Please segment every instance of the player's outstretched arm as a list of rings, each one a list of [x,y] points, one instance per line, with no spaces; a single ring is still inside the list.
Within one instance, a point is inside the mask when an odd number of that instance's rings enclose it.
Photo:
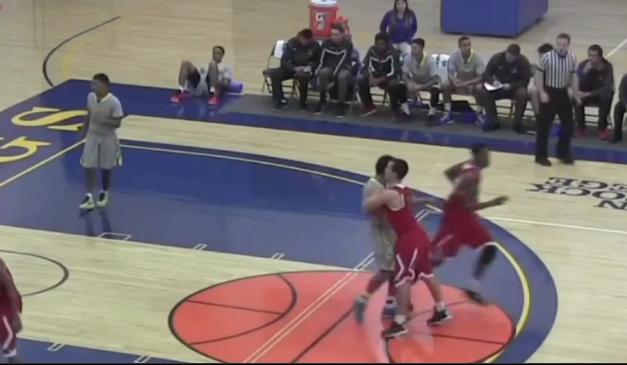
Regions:
[[[506,203],[509,199],[507,196],[501,196],[494,199],[484,202],[477,204],[474,208],[475,212],[476,211],[488,208],[502,205]]]
[[[452,166],[447,169],[444,173],[447,178],[450,182],[452,182],[456,179],[460,172],[462,168],[462,166],[467,162],[465,161],[460,163],[459,163]]]

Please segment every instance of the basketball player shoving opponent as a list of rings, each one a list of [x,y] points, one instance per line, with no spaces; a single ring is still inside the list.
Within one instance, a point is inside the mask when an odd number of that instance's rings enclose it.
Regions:
[[[411,286],[420,278],[424,280],[436,303],[433,315],[427,322],[431,325],[440,324],[452,318],[443,301],[439,283],[432,270],[429,241],[427,234],[415,218],[413,207],[415,191],[400,184],[409,171],[408,165],[404,160],[394,159],[388,163],[385,173],[385,179],[389,187],[364,200],[364,207],[366,211],[371,212],[383,208],[387,219],[398,237],[396,244],[396,261],[393,275],[396,288],[396,296],[398,311],[391,326],[382,332],[382,336],[387,339],[396,337],[407,333],[405,326],[411,313]]]
[[[17,354],[17,339],[16,335],[21,331],[22,327],[21,317],[22,307],[22,299],[20,294],[16,287],[13,279],[5,263],[0,258],[0,343],[2,346],[3,355],[9,363],[18,363]]]
[[[485,202],[479,202],[479,196],[481,176],[481,171],[489,166],[490,162],[489,149],[484,145],[478,144],[471,147],[472,159],[455,165],[445,171],[445,175],[453,183],[453,190],[444,205],[442,224],[438,233],[432,243],[432,247],[434,254],[434,265],[438,266],[446,259],[457,255],[461,247],[465,245],[475,249],[480,249],[481,253],[473,272],[473,287],[466,290],[466,294],[474,301],[480,304],[487,304],[486,300],[479,292],[480,281],[483,277],[486,270],[496,258],[497,248],[490,233],[481,223],[476,211],[487,208],[501,205],[507,202],[508,198],[504,196]]]
[[[366,309],[370,296],[380,288],[383,284],[387,282],[388,290],[388,296],[382,314],[383,317],[393,317],[396,312],[395,293],[395,286],[392,280],[395,263],[395,243],[397,238],[394,231],[387,221],[384,211],[380,209],[371,213],[370,229],[373,243],[374,243],[374,256],[377,272],[372,276],[367,285],[364,293],[357,298],[355,302],[354,311],[356,318],[359,323],[363,322]],[[375,176],[371,177],[364,187],[362,204],[368,198],[385,189],[385,171],[388,163],[394,159],[392,156],[384,155],[377,160],[375,166]]]

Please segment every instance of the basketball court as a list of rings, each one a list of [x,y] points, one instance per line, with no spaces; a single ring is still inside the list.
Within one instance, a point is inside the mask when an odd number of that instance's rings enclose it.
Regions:
[[[0,15],[0,73],[6,89],[0,96],[0,256],[7,262],[24,297],[24,327],[18,349],[25,361],[144,363],[208,362],[583,362],[625,362],[627,287],[625,280],[627,189],[627,143],[611,147],[592,141],[576,141],[577,165],[542,168],[532,163],[533,137],[507,139],[507,133],[466,135],[454,130],[428,130],[412,125],[406,130],[378,121],[342,120],[293,112],[271,113],[269,96],[259,96],[265,64],[275,40],[289,38],[308,23],[307,0],[87,1],[3,0]],[[407,183],[427,195],[444,198],[450,189],[442,170],[468,156],[464,147],[477,140],[494,145],[493,166],[485,172],[483,198],[508,195],[512,202],[483,212],[486,224],[498,242],[499,253],[483,287],[492,304],[482,307],[469,302],[460,289],[467,285],[476,253],[468,251],[438,270],[454,320],[439,328],[425,325],[432,304],[423,283],[414,288],[415,315],[408,336],[385,342],[379,336],[386,323],[379,318],[384,292],[373,298],[364,323],[358,326],[351,311],[354,298],[362,291],[374,265],[367,220],[360,208],[361,191],[379,155],[387,153],[407,159],[411,167]],[[84,140],[78,127],[83,121],[90,77],[98,71],[109,74],[126,113],[120,133],[124,164],[115,174],[110,207],[82,214],[77,207],[84,195],[84,179],[79,160]],[[531,59],[537,46],[563,31],[570,32],[579,60],[592,42],[603,46],[618,79],[627,71],[626,9],[621,0],[552,0],[548,17],[516,40]],[[204,63],[213,44],[222,44],[247,95],[230,95],[220,108],[210,108],[202,98],[175,105],[169,102],[181,58]],[[391,3],[374,0],[340,0],[343,13],[349,17],[355,43],[363,50],[370,44],[381,17]],[[455,50],[457,36],[439,33],[437,1],[409,1],[419,18],[419,35],[427,40],[427,51],[437,53]],[[504,48],[513,40],[473,37],[473,46],[484,58]],[[441,201],[416,213],[433,237],[440,224]],[[578,19],[577,13],[593,11],[597,14]]]

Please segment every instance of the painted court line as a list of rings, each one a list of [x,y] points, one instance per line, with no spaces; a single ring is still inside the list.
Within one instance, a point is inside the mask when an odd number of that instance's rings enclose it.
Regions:
[[[60,157],[79,146],[84,143],[84,139],[70,146],[47,158],[37,163],[32,166],[9,178],[1,182],[0,183],[0,188],[20,178],[54,160]]]
[[[627,38],[624,39],[624,40],[608,53],[606,58],[610,58],[624,46],[627,45]]]
[[[132,237],[130,234],[117,233],[113,232],[102,232],[101,234],[96,237],[100,238],[109,239],[114,239],[118,240],[127,241]]]
[[[345,286],[361,271],[374,261],[374,255],[371,253],[357,264],[353,270],[341,278],[323,293],[313,302],[295,317],[284,327],[276,333],[243,361],[245,363],[256,362],[278,344],[281,340],[294,331],[295,328],[308,318],[339,291]]]
[[[56,352],[58,351],[66,345],[64,344],[58,343],[54,343],[48,347],[47,350],[48,351],[52,352]]]
[[[497,217],[488,217],[485,219],[505,222],[520,223],[534,225],[554,227],[559,228],[570,229],[574,229],[587,231],[627,235],[627,231],[624,231],[608,229],[599,228],[583,226],[562,224],[546,222],[509,218]]]
[[[143,355],[138,357],[132,362],[135,363],[146,363],[152,358],[149,356]]]

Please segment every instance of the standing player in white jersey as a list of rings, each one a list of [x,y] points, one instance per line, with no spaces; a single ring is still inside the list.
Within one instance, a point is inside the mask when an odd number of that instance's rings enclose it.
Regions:
[[[386,317],[393,317],[396,312],[395,295],[395,286],[392,280],[392,276],[395,265],[395,242],[397,238],[392,228],[388,223],[383,211],[382,210],[371,213],[370,229],[372,238],[374,245],[374,255],[377,271],[368,282],[365,292],[356,299],[354,309],[356,318],[359,323],[363,322],[365,312],[370,296],[385,283],[388,282],[388,297],[384,306],[382,315]],[[379,158],[375,165],[375,176],[371,177],[364,187],[363,192],[363,201],[385,188],[385,170],[389,162],[395,159],[391,156],[385,155]]]
[[[121,165],[122,160],[120,147],[116,131],[121,125],[123,114],[121,103],[110,91],[110,83],[107,75],[101,73],[94,76],[91,83],[92,92],[88,94],[87,103],[88,113],[84,127],[86,134],[83,154],[81,158],[81,164],[85,170],[86,176],[86,197],[80,206],[81,210],[91,210],[96,206],[105,208],[109,200],[109,191],[111,183],[111,171],[116,166]],[[102,186],[96,202],[94,201],[93,194],[97,187],[97,170],[101,170]]]

